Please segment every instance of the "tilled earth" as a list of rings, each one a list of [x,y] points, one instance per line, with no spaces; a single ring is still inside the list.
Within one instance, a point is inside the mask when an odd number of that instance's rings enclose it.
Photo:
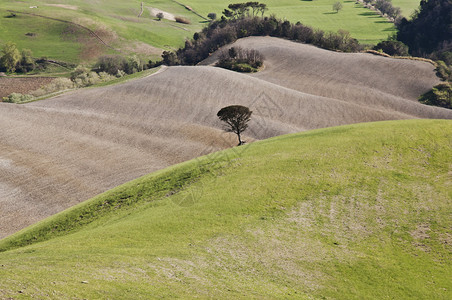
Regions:
[[[156,75],[109,87],[83,89],[45,100],[22,105],[0,103],[0,239],[27,226],[116,186],[159,169],[237,144],[234,134],[224,133],[216,114],[224,106],[238,104],[250,107],[254,114],[243,139],[249,142],[283,134],[318,128],[363,122],[417,118],[452,119],[452,110],[418,104],[417,97],[439,82],[432,65],[422,62],[392,59],[366,54],[347,54],[333,52],[274,38],[261,37],[239,40],[238,45],[259,50],[265,55],[265,70],[253,75],[242,74],[208,66],[186,67],[170,67]]]

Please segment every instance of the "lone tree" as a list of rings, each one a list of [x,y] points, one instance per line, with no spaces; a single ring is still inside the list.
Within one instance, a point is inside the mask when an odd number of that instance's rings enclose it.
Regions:
[[[16,69],[16,65],[21,59],[21,55],[19,51],[16,46],[16,44],[11,42],[7,42],[4,46],[1,52],[4,55],[0,57],[0,67],[4,68],[7,72],[14,72]]]
[[[247,129],[250,119],[252,112],[248,107],[237,105],[231,105],[233,106],[228,106],[221,109],[217,114],[220,120],[226,123],[226,132],[233,132],[237,134],[239,143],[239,146],[245,143],[241,139],[241,133]]]
[[[339,13],[337,12],[343,8],[341,7],[343,7],[341,2],[337,1],[339,2],[335,2],[333,5],[333,10],[337,11],[335,12],[337,13]]]

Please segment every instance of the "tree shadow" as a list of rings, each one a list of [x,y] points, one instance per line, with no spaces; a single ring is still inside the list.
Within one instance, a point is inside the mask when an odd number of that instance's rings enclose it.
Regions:
[[[361,12],[363,13],[359,13],[358,15],[363,16],[378,16],[378,14],[374,12]]]

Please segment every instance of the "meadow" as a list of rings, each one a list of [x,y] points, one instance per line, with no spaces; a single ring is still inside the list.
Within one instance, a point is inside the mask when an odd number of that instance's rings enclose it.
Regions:
[[[162,49],[168,50],[175,49],[183,45],[185,38],[189,37],[202,28],[199,17],[189,12],[181,6],[170,1],[162,7],[170,11],[177,16],[181,16],[190,19],[193,24],[179,24],[173,21],[164,20],[158,21],[156,17],[151,15],[150,8],[154,3],[144,6],[143,14],[139,18],[141,1],[122,1],[118,2],[100,1],[93,3],[89,1],[59,1],[59,4],[52,4],[45,1],[36,3],[6,1],[2,0],[0,12],[0,44],[13,40],[19,47],[32,49],[35,56],[39,57],[43,56],[68,62],[91,62],[103,53],[137,55],[155,59],[159,57]],[[98,35],[110,48],[106,46],[84,29],[61,21],[69,21],[88,28]],[[17,13],[15,17],[9,19],[10,13],[6,10],[11,10],[38,15],[36,16]],[[37,4],[37,8],[29,8],[33,4]],[[25,34],[33,32],[34,36],[29,36]],[[54,19],[42,18],[49,17]]]
[[[393,24],[368,9],[364,8],[361,4],[356,4],[355,1],[342,1],[343,9],[337,13],[331,9],[334,1],[328,0],[305,1],[295,0],[270,0],[261,2],[266,3],[269,9],[267,14],[275,14],[278,18],[286,19],[294,23],[299,21],[304,24],[327,31],[335,31],[342,29],[350,32],[351,36],[357,39],[362,43],[367,44],[375,44],[396,32]],[[200,13],[206,15],[210,12],[215,12],[219,14],[226,8],[231,1],[223,1],[189,0],[184,2]]]
[[[61,0],[56,4],[52,1],[21,2],[0,0],[0,46],[9,41],[13,41],[21,48],[31,49],[36,57],[46,57],[72,63],[92,63],[98,56],[107,53],[129,55],[133,54],[156,60],[163,50],[173,50],[181,47],[186,39],[191,37],[205,25],[205,20],[172,0],[144,1],[143,12],[139,18],[141,1],[127,1],[113,2],[104,0],[93,2],[82,0],[73,1]],[[344,1],[342,10],[338,13],[333,12],[331,0],[304,1],[292,0],[277,1],[262,1],[268,4],[269,9],[267,15],[274,14],[278,17],[328,31],[335,31],[342,29],[350,32],[353,37],[366,44],[375,44],[393,34],[395,30],[393,24],[353,1]],[[211,12],[217,13],[218,17],[231,1],[184,1],[183,4],[190,6],[195,11],[205,17]],[[149,12],[152,7],[190,20],[191,24],[181,24],[163,18],[160,22]],[[108,47],[83,28],[61,21],[69,21],[92,30]],[[8,10],[21,12],[12,17]],[[35,4],[38,8],[29,8]],[[55,19],[42,18],[50,17]]]
[[[395,7],[400,7],[402,11],[402,15],[408,19],[409,18],[410,18],[414,11],[419,7],[420,1],[416,0],[393,0],[392,3]]]
[[[292,298],[301,299],[324,298],[371,299],[396,298],[448,299],[452,296],[449,275],[452,271],[451,258],[450,208],[451,202],[450,159],[452,122],[444,120],[408,120],[350,125],[282,136],[213,154],[159,171],[121,186],[32,226],[0,242],[0,298],[114,298],[118,299],[143,298]]]

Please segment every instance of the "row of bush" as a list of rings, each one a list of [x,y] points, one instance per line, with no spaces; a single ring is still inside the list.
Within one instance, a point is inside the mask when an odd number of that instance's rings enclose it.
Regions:
[[[372,6],[376,9],[381,12],[382,15],[385,15],[390,18],[396,23],[398,23],[401,19],[401,9],[398,7],[394,7],[390,0],[363,0],[368,6]]]
[[[38,89],[27,94],[13,93],[6,97],[3,97],[3,102],[12,103],[22,103],[32,101],[41,97],[54,94],[62,91],[89,86],[112,80],[117,78],[104,72],[97,73],[90,70],[84,67],[78,67],[72,74],[71,78],[56,78],[50,83]]]

